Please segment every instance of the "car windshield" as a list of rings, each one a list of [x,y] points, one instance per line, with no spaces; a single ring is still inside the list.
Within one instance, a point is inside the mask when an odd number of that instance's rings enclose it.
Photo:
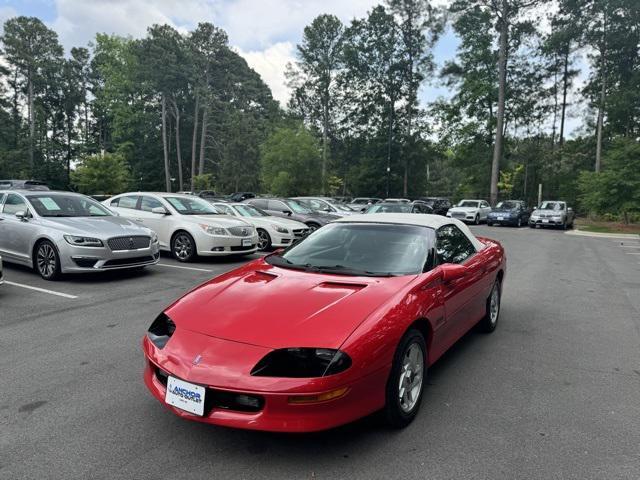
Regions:
[[[27,197],[30,203],[39,216],[44,217],[79,217],[112,216],[113,214],[99,203],[89,198],[75,195],[46,195],[30,195]]]
[[[370,199],[368,198],[357,198],[352,201],[353,204],[366,204],[370,202]]]
[[[504,202],[499,202],[496,207],[496,210],[505,210],[505,211],[509,210],[513,210],[517,209],[519,205],[517,202],[507,201],[502,201]]]
[[[345,212],[354,212],[354,210],[350,208],[346,205],[341,203],[336,203],[332,205],[338,210]]]
[[[547,202],[543,202],[540,208],[542,210],[548,210],[559,211],[564,210],[564,204],[560,202],[551,202],[545,201]]]
[[[324,273],[363,276],[389,276],[414,275],[423,272],[434,246],[434,231],[429,228],[411,225],[367,223],[333,223],[319,229],[307,238],[280,254],[274,254],[265,258],[268,263],[282,267]]]
[[[412,213],[412,206],[408,204],[395,203],[393,204],[379,204],[373,205],[367,209],[366,213]]]
[[[458,207],[474,208],[478,208],[479,203],[478,201],[474,201],[462,200],[458,205]]]
[[[305,206],[301,203],[297,201],[291,200],[283,200],[286,205],[295,213],[305,214],[309,214],[313,213],[313,210]]]
[[[234,208],[241,216],[246,217],[264,217],[270,215],[258,208],[248,204],[243,204],[241,205],[235,205]]]
[[[190,198],[182,197],[164,197],[165,200],[170,203],[173,208],[175,208],[178,213],[185,215],[219,215],[220,213],[208,202],[197,197]]]

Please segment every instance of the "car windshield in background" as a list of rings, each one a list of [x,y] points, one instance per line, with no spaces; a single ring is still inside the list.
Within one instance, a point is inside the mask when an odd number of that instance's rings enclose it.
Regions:
[[[422,272],[426,264],[434,242],[434,230],[425,227],[394,224],[354,223],[332,223],[318,230],[301,242],[291,247],[281,254],[276,254],[266,257],[266,261],[272,265],[315,272],[346,275],[383,276],[415,275]]]
[[[458,207],[474,208],[478,208],[479,202],[473,201],[461,201],[458,205]]]
[[[558,202],[543,202],[540,208],[542,210],[550,210],[559,211],[563,210],[564,207],[562,203]]]
[[[27,197],[30,203],[39,216],[44,217],[79,217],[112,216],[112,213],[99,203],[88,198],[74,195],[46,195],[30,195]]]
[[[502,201],[504,202],[499,202],[496,207],[497,210],[513,210],[518,208],[519,204],[515,202],[507,201]]]
[[[219,215],[220,213],[209,203],[196,197],[192,198],[178,197],[164,197],[166,201],[170,203],[180,214],[187,215]]]
[[[354,210],[345,205],[340,203],[336,203],[335,205],[334,203],[335,208],[338,210],[345,212],[353,213],[354,211]]]
[[[313,213],[313,210],[307,207],[301,203],[297,201],[291,200],[284,200],[284,203],[295,213],[305,214],[309,214]]]
[[[247,204],[246,205],[235,205],[234,207],[241,216],[246,217],[261,217],[270,216],[267,213],[251,205]]]
[[[412,206],[407,204],[395,203],[393,204],[381,204],[373,205],[365,212],[368,213],[412,213]]]

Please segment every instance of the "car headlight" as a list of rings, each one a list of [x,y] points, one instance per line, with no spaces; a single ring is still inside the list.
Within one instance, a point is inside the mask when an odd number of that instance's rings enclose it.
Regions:
[[[151,243],[154,244],[159,242],[158,235],[154,232],[152,232],[151,237]]]
[[[74,246],[95,247],[100,247],[104,246],[102,240],[96,238],[90,237],[79,236],[69,235],[64,235],[65,240],[70,244]]]
[[[275,226],[275,230],[280,233],[286,234],[289,233],[288,229],[284,227],[280,226]]]
[[[204,224],[200,224],[200,226],[207,234],[214,235],[220,235],[224,236],[229,235],[228,231],[224,228],[220,227],[215,227],[208,225]]]
[[[161,349],[164,347],[175,331],[175,324],[165,313],[161,313],[154,321],[148,329],[147,336],[152,343],[157,347]]]
[[[336,349],[314,348],[286,348],[272,351],[258,362],[251,372],[252,376],[300,378],[322,377],[339,373],[349,368],[352,362],[350,357],[345,353]]]

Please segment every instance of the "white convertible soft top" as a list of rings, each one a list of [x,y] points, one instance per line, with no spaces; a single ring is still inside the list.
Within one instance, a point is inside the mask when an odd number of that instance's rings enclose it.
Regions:
[[[478,252],[486,246],[476,238],[465,223],[456,219],[438,215],[428,214],[402,213],[375,213],[369,214],[350,215],[334,221],[333,223],[385,223],[423,226],[437,230],[443,226],[452,224],[459,228],[468,238],[472,243]]]

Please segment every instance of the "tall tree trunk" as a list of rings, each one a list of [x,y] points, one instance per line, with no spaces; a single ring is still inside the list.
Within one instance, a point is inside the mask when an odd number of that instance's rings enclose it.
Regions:
[[[603,133],[603,121],[606,96],[606,36],[603,40],[603,45],[601,49],[601,70],[600,74],[601,80],[601,88],[598,106],[597,129],[596,159],[595,160],[595,172],[599,173],[601,169],[602,143]],[[603,35],[606,35],[606,15],[605,18],[605,22]]]
[[[322,144],[322,154],[321,177],[321,192],[323,196],[326,194],[326,174],[327,168],[328,146],[328,104],[328,100],[326,96],[323,107],[323,121]]]
[[[207,128],[208,108],[206,105],[203,110],[201,131],[200,146],[199,164],[198,175],[204,175],[205,152],[206,142]]]
[[[394,117],[395,101],[392,97],[389,103],[388,135],[387,156],[386,188],[386,196],[389,197],[390,193],[390,181],[391,159],[392,146]]]
[[[570,45],[568,44],[564,53],[563,85],[563,96],[561,108],[561,119],[560,123],[559,144],[562,148],[564,141],[564,135],[565,117],[567,101],[568,79],[568,67],[569,59]]]
[[[67,188],[70,184],[70,166],[72,153],[71,140],[73,124],[69,117],[67,120],[67,143],[66,162],[66,166]]]
[[[190,190],[194,192],[195,185],[196,167],[196,160],[197,138],[198,125],[199,109],[199,97],[200,96],[196,95],[194,111],[194,121],[192,141],[191,156],[191,175]]]
[[[167,144],[166,123],[166,99],[163,94],[161,103],[162,109],[162,132],[163,150],[164,158],[165,180],[166,192],[171,192],[171,183],[169,165],[169,161]]]
[[[180,132],[180,112],[177,103],[174,98],[172,102],[174,112],[175,124],[175,134],[176,150],[176,154],[178,169],[178,174],[179,190],[184,190],[183,177],[183,168],[181,155]]]
[[[557,80],[558,74],[558,65],[557,54],[554,54],[554,86],[553,84],[554,99],[553,114],[552,129],[551,146],[553,151],[555,149],[556,139],[557,109],[558,111],[558,84]]]
[[[490,196],[490,202],[493,207],[497,203],[498,195],[498,187],[499,167],[502,154],[503,132],[503,127],[505,111],[506,68],[507,57],[508,29],[507,6],[507,0],[502,0],[502,12],[500,29],[499,50],[499,80],[498,103],[497,119],[495,140],[491,171]]]
[[[13,122],[14,137],[13,148],[17,149],[20,130],[20,122],[21,124],[20,116],[18,108],[19,102],[18,72],[18,68],[15,69],[13,85],[14,90],[12,110]]]
[[[29,160],[31,175],[33,175],[34,167],[34,148],[35,126],[34,98],[33,89],[33,82],[32,82],[30,69],[29,68],[28,79],[28,109],[29,131]]]

